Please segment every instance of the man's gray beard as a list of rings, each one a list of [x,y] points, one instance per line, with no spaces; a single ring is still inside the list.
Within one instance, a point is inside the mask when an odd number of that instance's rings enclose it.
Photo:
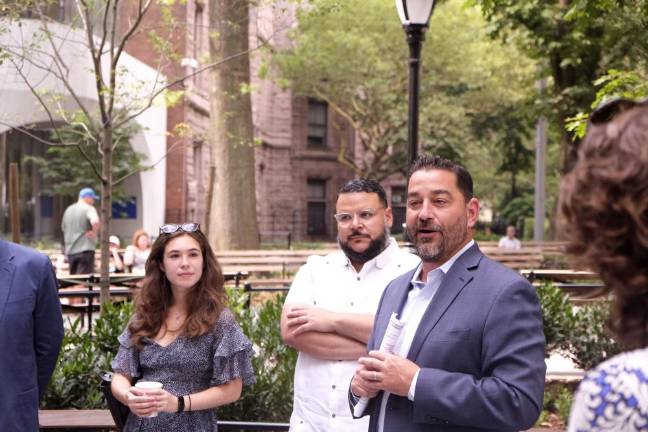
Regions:
[[[431,242],[427,243],[417,241],[412,229],[407,228],[409,238],[412,239],[417,254],[422,261],[427,262],[443,262],[451,257],[446,256],[448,250],[452,250],[458,245],[463,242],[467,235],[467,230],[460,227],[464,225],[458,225],[449,229],[441,230],[439,226],[433,228],[442,232],[441,242],[435,244]]]
[[[338,236],[338,242],[340,247],[344,253],[352,262],[364,264],[379,255],[384,250],[385,250],[388,244],[389,233],[389,229],[386,225],[382,235],[371,241],[367,249],[362,252],[355,252],[348,244],[348,242],[341,242]]]

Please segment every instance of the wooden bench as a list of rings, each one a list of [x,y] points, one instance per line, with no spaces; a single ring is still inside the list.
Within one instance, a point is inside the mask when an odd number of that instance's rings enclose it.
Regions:
[[[116,430],[115,423],[108,409],[85,409],[81,410],[73,409],[66,409],[64,410],[39,410],[39,429],[109,429]]]
[[[532,282],[538,280],[542,281],[547,280],[557,282],[567,282],[589,280],[600,280],[596,273],[588,271],[578,271],[566,269],[548,269],[526,268],[520,270],[520,274]]]
[[[293,282],[293,278],[255,278],[253,279],[248,279],[246,282],[250,284],[253,289],[259,288],[272,287],[282,287],[289,288]]]
[[[484,254],[490,258],[516,270],[528,268],[540,268],[544,260],[544,256],[541,249],[536,247],[524,247],[519,250],[508,250],[496,247],[480,246],[480,248]]]
[[[39,410],[39,426],[41,430],[48,429],[84,430],[91,429],[105,429],[116,430],[116,426],[108,409],[65,409],[63,410]],[[245,422],[239,421],[228,421],[218,420],[218,429],[224,431],[247,430],[270,431],[288,431],[289,427],[288,423]]]

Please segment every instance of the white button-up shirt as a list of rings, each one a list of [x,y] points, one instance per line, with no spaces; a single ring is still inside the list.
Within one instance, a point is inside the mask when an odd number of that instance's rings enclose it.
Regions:
[[[395,347],[394,353],[402,357],[407,357],[414,337],[424,314],[432,301],[445,276],[458,258],[474,244],[474,240],[471,240],[461,249],[447,261],[437,268],[427,273],[426,283],[420,280],[420,274],[422,270],[422,264],[419,265],[412,279],[412,289],[408,292],[408,297],[402,311],[400,313],[400,319],[405,323]],[[385,391],[381,400],[381,408],[378,421],[378,432],[383,431],[386,404],[391,393]],[[416,384],[418,377],[418,371],[413,378],[408,394],[408,398],[413,401],[414,400]]]
[[[390,239],[389,246],[378,256],[364,264],[360,272],[356,272],[346,256],[341,251],[325,256],[311,256],[305,265],[301,267],[295,278],[285,302],[287,304],[307,304],[340,313],[375,314],[380,299],[384,289],[389,282],[398,276],[413,269],[419,262],[418,257],[400,249],[394,240]],[[328,431],[365,432],[368,428],[368,418],[353,420],[349,409],[347,393],[349,384],[357,365],[356,360],[344,361],[336,361],[319,359],[301,351],[296,362],[294,385],[294,404],[289,429],[294,432],[310,431]]]

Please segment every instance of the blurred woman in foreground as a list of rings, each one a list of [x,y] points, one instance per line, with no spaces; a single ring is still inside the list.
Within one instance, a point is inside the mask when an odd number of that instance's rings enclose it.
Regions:
[[[579,148],[578,159],[574,169],[565,176],[561,184],[560,210],[566,221],[565,232],[568,242],[567,250],[576,264],[597,272],[613,296],[612,312],[608,327],[622,346],[629,350],[606,361],[587,373],[576,394],[568,426],[568,431],[648,431],[648,103],[619,99],[595,109],[591,117],[587,135]]]

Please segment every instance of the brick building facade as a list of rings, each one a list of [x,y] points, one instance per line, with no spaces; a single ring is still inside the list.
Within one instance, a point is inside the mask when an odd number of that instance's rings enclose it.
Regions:
[[[333,216],[337,191],[354,174],[349,168],[339,163],[337,158],[343,145],[348,157],[354,157],[354,130],[323,102],[302,97],[296,97],[274,84],[271,78],[260,79],[257,72],[261,61],[259,55],[251,55],[252,102],[254,133],[260,143],[255,150],[257,215],[261,239],[265,241],[308,240],[334,240],[336,231]],[[172,131],[180,124],[186,125],[190,133],[179,137],[169,136],[167,147],[168,153],[166,165],[166,204],[165,221],[172,222],[191,220],[204,222],[208,201],[207,196],[211,170],[219,164],[212,160],[207,134],[209,115],[209,73],[204,73],[185,80],[174,89],[186,92],[182,103],[168,109],[168,130]],[[174,41],[177,50],[185,54],[181,66],[176,66],[164,72],[169,76],[188,74],[201,67],[208,53],[209,4],[200,0],[190,0],[175,7],[175,18],[186,31],[176,33]],[[287,32],[294,24],[294,16],[276,4],[251,11],[249,33],[251,48],[258,46],[260,39],[269,40],[276,46],[286,46],[289,42]],[[151,55],[145,43],[136,43],[130,53],[145,61]],[[158,19],[154,14],[148,20]]]

